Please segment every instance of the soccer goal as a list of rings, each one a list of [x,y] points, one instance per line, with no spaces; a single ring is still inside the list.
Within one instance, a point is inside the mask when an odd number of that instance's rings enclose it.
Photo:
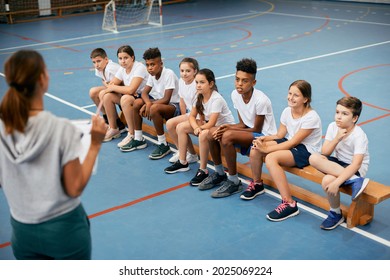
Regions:
[[[102,29],[107,31],[118,32],[118,30],[138,25],[147,24],[157,25],[162,26],[162,0],[111,0],[105,7],[104,16],[103,18]]]

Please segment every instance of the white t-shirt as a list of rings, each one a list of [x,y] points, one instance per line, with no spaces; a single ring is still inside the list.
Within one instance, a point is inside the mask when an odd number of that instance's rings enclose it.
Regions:
[[[219,126],[223,124],[234,124],[235,122],[234,118],[227,104],[227,103],[220,93],[216,92],[218,91],[213,91],[213,92],[210,98],[207,102],[208,103],[203,103],[204,107],[204,113],[206,122],[207,121],[209,121],[211,114],[215,113],[219,113],[216,125],[214,126]]]
[[[193,104],[197,103],[196,102],[197,96],[196,83],[194,79],[191,84],[186,84],[182,78],[180,78],[179,81],[179,86],[178,93],[180,98],[182,98],[185,104],[188,111],[190,111],[192,108]]]
[[[169,89],[173,89],[172,95],[170,101],[172,103],[178,103],[180,99],[179,95],[178,94],[178,82],[179,82],[178,78],[174,72],[170,69],[163,67],[163,69],[160,77],[158,80],[154,77],[156,76],[149,75],[149,76],[147,83],[145,84],[153,88],[152,89],[149,94],[152,97],[156,100],[163,98],[165,93],[165,90]]]
[[[121,66],[115,75],[116,78],[122,81],[125,86],[129,86],[130,85],[133,78],[138,77],[142,78],[143,80],[139,86],[136,92],[140,95],[146,84],[147,80],[149,76],[149,73],[148,73],[145,65],[135,60],[132,68],[129,74],[126,73],[126,69],[122,67]]]
[[[302,117],[297,119],[293,119],[290,107],[286,107],[283,111],[281,115],[280,122],[287,127],[287,133],[286,137],[289,141],[300,129],[313,129],[312,133],[304,139],[301,143],[305,145],[309,153],[316,153],[320,152],[322,135],[322,129],[321,120],[319,116],[316,111],[312,110],[310,111]]]
[[[110,59],[106,66],[103,74],[103,71],[97,71],[99,70],[95,69],[95,75],[103,80],[107,82],[111,82],[115,76],[115,75],[117,72],[121,67],[120,65],[116,63],[111,60]]]
[[[246,104],[243,99],[241,94],[238,93],[237,90],[233,90],[231,94],[231,98],[233,103],[234,108],[238,111],[244,124],[248,127],[253,128],[256,116],[261,115],[265,115],[262,131],[258,132],[267,135],[272,135],[276,134],[277,130],[274,116],[271,102],[269,98],[260,90],[254,89],[250,101]]]
[[[334,150],[334,155],[337,159],[351,165],[354,154],[355,155],[360,154],[364,155],[362,164],[359,170],[360,175],[364,177],[367,172],[369,163],[368,140],[367,136],[364,131],[360,127],[356,125],[350,134],[346,137],[341,140],[336,146]],[[329,124],[325,138],[328,141],[332,141],[336,136],[339,129],[334,121]]]

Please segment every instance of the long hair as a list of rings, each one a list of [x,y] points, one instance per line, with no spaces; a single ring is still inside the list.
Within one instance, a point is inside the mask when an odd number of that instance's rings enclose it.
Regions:
[[[124,45],[124,46],[119,47],[117,51],[117,55],[118,57],[119,53],[126,53],[131,57],[133,58],[133,61],[135,61],[135,55],[134,51],[131,46],[127,45]]]
[[[4,66],[6,81],[8,83],[9,87],[0,105],[0,117],[4,122],[7,133],[11,134],[15,130],[22,132],[23,133],[28,120],[31,101],[35,94],[37,85],[40,78],[46,68],[43,58],[39,53],[33,50],[20,50],[15,53],[6,61]]]
[[[199,75],[204,75],[206,79],[209,83],[213,82],[214,85],[213,90],[218,91],[217,87],[214,73],[209,69],[205,68],[203,68],[196,74]],[[204,110],[203,101],[204,97],[203,94],[199,94],[197,95],[196,108],[199,115],[200,113],[200,116],[204,116]]]
[[[307,102],[304,104],[306,108],[311,108],[312,95],[312,91],[310,83],[304,80],[296,80],[289,86],[289,90],[292,86],[296,86],[299,89],[302,94],[304,98],[307,98]]]

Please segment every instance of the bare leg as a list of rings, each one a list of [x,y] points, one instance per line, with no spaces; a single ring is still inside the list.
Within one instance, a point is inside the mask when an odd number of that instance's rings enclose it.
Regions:
[[[134,96],[128,95],[123,95],[121,98],[120,102],[122,109],[122,111],[125,117],[128,128],[128,132],[132,135],[134,135],[134,131],[135,127],[134,122],[134,107],[133,107],[135,100]]]

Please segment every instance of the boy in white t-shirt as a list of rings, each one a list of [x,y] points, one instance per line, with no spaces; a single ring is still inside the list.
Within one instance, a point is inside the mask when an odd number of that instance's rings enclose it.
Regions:
[[[116,72],[120,69],[120,65],[116,63],[109,59],[105,50],[101,48],[97,48],[91,51],[90,57],[94,66],[95,70],[95,75],[102,80],[102,85],[93,87],[90,89],[89,94],[90,97],[97,107],[99,106],[101,100],[99,94],[102,90],[106,89],[109,84],[111,83],[115,76]],[[102,113],[106,123],[108,124],[108,120],[104,106],[101,106],[100,110]],[[125,127],[122,123],[121,128]]]
[[[257,65],[255,61],[251,59],[245,58],[237,62],[236,66],[235,87],[231,94],[233,105],[237,111],[239,123],[233,124],[224,124],[218,127],[210,128],[208,136],[211,154],[215,167],[215,172],[203,181],[198,188],[202,190],[210,189],[218,185],[222,185],[210,195],[216,198],[227,197],[237,192],[240,188],[241,182],[238,178],[236,163],[237,154],[236,149],[240,149],[241,154],[249,156],[250,149],[255,138],[264,135],[271,135],[276,133],[276,126],[271,101],[263,92],[255,88],[256,82]],[[225,157],[228,169],[228,177],[225,173],[221,157],[221,150]],[[261,184],[263,194],[264,188]]]
[[[322,181],[322,187],[327,194],[330,206],[330,210],[327,217],[323,222],[320,227],[325,230],[332,230],[342,223],[344,219],[340,206],[340,196],[339,187],[345,185],[351,185],[352,189],[352,200],[356,200],[364,190],[370,180],[364,177],[367,172],[369,163],[368,140],[366,135],[362,129],[356,125],[362,109],[362,103],[357,97],[342,97],[337,103],[335,117],[335,121],[329,124],[324,142],[322,148],[322,154],[312,154],[309,159],[311,165],[320,171],[326,174]]]
[[[164,67],[159,48],[150,48],[145,51],[143,56],[147,70],[150,74],[145,87],[141,94],[141,98],[135,100],[134,105],[134,119],[135,129],[134,138],[132,142],[131,150],[141,149],[146,148],[147,144],[142,132],[142,127],[143,117],[153,121],[154,126],[157,133],[158,143],[157,147],[149,156],[150,159],[159,159],[169,154],[172,151],[167,143],[164,128],[164,121],[180,114],[178,88],[178,78],[172,70]]]

